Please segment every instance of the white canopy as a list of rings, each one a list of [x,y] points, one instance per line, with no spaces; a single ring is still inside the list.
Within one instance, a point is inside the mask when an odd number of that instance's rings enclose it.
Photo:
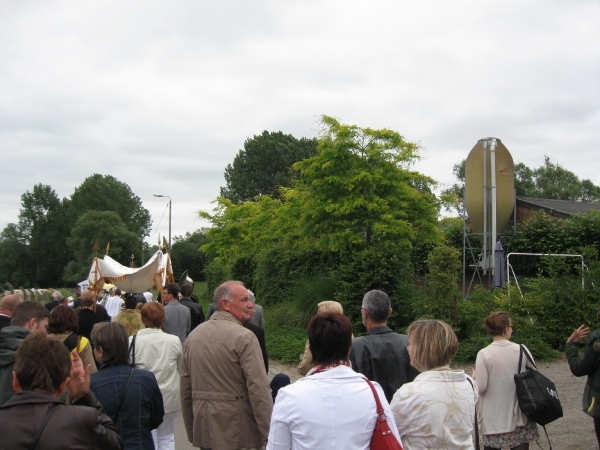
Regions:
[[[167,281],[173,281],[173,273],[169,254],[164,254],[159,249],[142,268],[131,268],[122,265],[107,255],[102,259],[98,258],[94,258],[88,278],[91,290],[99,290],[103,288],[105,282],[112,283],[120,289],[126,292],[140,293],[148,289],[153,285],[161,291]]]

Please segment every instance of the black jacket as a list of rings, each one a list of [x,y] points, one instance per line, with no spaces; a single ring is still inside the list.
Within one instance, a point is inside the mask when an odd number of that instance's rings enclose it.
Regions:
[[[412,382],[419,372],[411,366],[407,348],[408,344],[407,336],[396,333],[388,327],[377,327],[370,330],[364,335],[353,340],[350,360],[355,371],[363,374],[370,380],[379,382],[389,403],[398,389],[405,383]]]
[[[265,333],[263,329],[249,321],[242,323],[243,326],[253,332],[256,336],[259,342],[261,349],[264,361],[265,367],[267,373],[269,372],[268,357],[266,347],[265,337]]]
[[[190,333],[194,329],[205,320],[203,311],[201,305],[189,298],[184,297],[180,299],[180,303],[186,306],[190,309],[191,320]]]

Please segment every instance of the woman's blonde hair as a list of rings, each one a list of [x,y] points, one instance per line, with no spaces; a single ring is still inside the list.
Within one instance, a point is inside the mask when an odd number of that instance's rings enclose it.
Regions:
[[[419,320],[414,322],[408,327],[407,332],[409,342],[412,348],[412,354],[411,365],[421,372],[450,364],[458,349],[458,342],[456,334],[452,328],[446,323],[440,320]]]
[[[343,308],[341,304],[336,301],[329,300],[318,303],[318,309],[317,314],[321,315],[334,313],[343,314]]]

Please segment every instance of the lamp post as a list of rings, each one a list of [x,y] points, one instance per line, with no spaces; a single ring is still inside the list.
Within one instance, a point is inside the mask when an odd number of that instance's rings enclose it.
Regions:
[[[172,202],[171,197],[167,195],[163,195],[155,194],[152,196],[157,197],[164,197],[169,198],[169,234],[168,251],[169,255],[171,252],[171,218]]]

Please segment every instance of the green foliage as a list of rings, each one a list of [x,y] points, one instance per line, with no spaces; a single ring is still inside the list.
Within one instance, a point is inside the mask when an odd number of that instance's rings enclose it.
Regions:
[[[253,256],[245,256],[239,258],[233,262],[231,270],[232,275],[232,279],[243,282],[246,287],[247,288],[255,293],[256,289],[254,283],[254,273],[256,269],[256,264],[255,260]]]
[[[208,242],[206,235],[206,230],[197,230],[193,233],[187,233],[183,236],[178,236],[174,237],[171,253],[171,257],[175,280],[179,280],[184,271],[188,269],[188,276],[195,281],[204,280],[204,268],[208,261],[208,256],[204,253],[200,251],[200,247]]]
[[[509,252],[537,253],[586,254],[585,260],[587,264],[593,261],[597,261],[600,250],[600,211],[590,211],[578,214],[569,219],[557,219],[540,212],[536,212],[526,221],[518,226],[516,236],[510,240],[508,248]],[[515,255],[511,259],[511,264],[517,274],[527,276],[534,276],[539,273],[546,275],[560,273],[580,273],[580,261],[574,258],[570,259],[547,258]],[[563,268],[562,272],[558,271],[559,267]]]
[[[267,351],[270,358],[279,359],[288,363],[299,363],[299,357],[304,351],[305,345],[307,338],[306,330],[307,320],[305,313],[296,309],[293,303],[281,303],[283,304],[273,305],[268,308],[264,308],[265,321],[267,329],[265,334],[266,338]]]
[[[206,287],[209,297],[212,297],[212,294],[217,287],[224,282],[231,279],[229,267],[221,261],[216,259],[208,263],[204,268],[204,274],[206,283]]]
[[[437,200],[425,187],[435,184],[433,180],[409,169],[418,158],[418,145],[406,141],[399,133],[387,129],[377,130],[349,125],[343,125],[331,117],[322,116],[323,132],[318,144],[318,155],[305,159],[292,166],[301,176],[292,189],[284,191],[285,200],[299,205],[300,212],[298,222],[300,237],[318,248],[337,251],[366,247],[382,241],[411,245],[418,240],[425,241],[436,240],[435,225],[437,214]]]
[[[394,329],[404,328],[411,323],[414,316],[412,309],[413,286],[412,281],[414,275],[407,247],[390,245],[377,245],[359,251],[345,252],[341,255],[340,263],[333,273],[333,278],[337,287],[335,299],[341,303],[344,308],[345,315],[353,322],[355,334],[362,334],[363,329],[360,311],[364,294],[373,289],[381,290],[387,293],[391,300],[393,311],[392,315],[388,321],[388,326]]]
[[[454,302],[461,297],[458,287],[457,279],[461,264],[460,254],[456,249],[442,244],[435,247],[428,257],[427,264],[430,272],[425,276],[425,284],[420,296],[420,300],[416,305],[416,312],[418,316],[428,317],[443,320],[451,324],[454,322]]]
[[[110,211],[89,211],[80,217],[72,230],[71,236],[67,242],[74,258],[67,267],[65,278],[70,282],[77,282],[87,278],[94,255],[93,248],[96,238],[102,246],[110,242],[109,256],[118,261],[128,261],[131,254],[140,254],[138,236],[127,228],[116,212]]]
[[[533,170],[521,163],[515,165],[515,186],[518,196],[562,200],[590,202],[595,202],[600,201],[600,187],[595,185],[588,179],[581,180],[577,175],[561,166],[560,164],[551,162],[549,156],[544,156],[544,165]]]
[[[34,274],[32,265],[27,263],[29,257],[28,246],[24,242],[17,225],[10,222],[0,234],[0,284],[7,281],[11,282],[14,286],[30,286],[34,279]]]
[[[326,277],[337,264],[338,255],[330,252],[325,252],[312,249],[290,251],[280,246],[268,249],[258,256],[256,270],[254,274],[254,280],[257,296],[263,304],[268,305],[289,301],[293,291],[300,280]]]
[[[74,223],[84,214],[89,211],[115,211],[127,228],[137,236],[139,242],[143,237],[149,235],[151,223],[149,211],[142,206],[141,199],[132,192],[129,186],[110,175],[94,174],[86,179],[75,190],[71,197],[71,209]]]
[[[281,132],[270,132],[265,131],[260,135],[247,139],[244,143],[244,149],[239,151],[232,164],[227,165],[224,175],[227,185],[221,188],[221,196],[230,200],[234,203],[249,201],[260,195],[267,195],[273,197],[279,197],[279,187],[291,187],[292,181],[296,176],[290,169],[295,162],[313,156],[316,152],[316,140],[303,138],[299,140],[290,135],[286,135]]]
[[[334,299],[335,293],[335,286],[334,282],[329,276],[318,274],[311,277],[307,277],[299,279],[291,286],[290,293],[290,302],[295,305],[295,309],[305,314],[305,321],[306,326],[309,318],[316,313],[318,303],[327,300]]]

